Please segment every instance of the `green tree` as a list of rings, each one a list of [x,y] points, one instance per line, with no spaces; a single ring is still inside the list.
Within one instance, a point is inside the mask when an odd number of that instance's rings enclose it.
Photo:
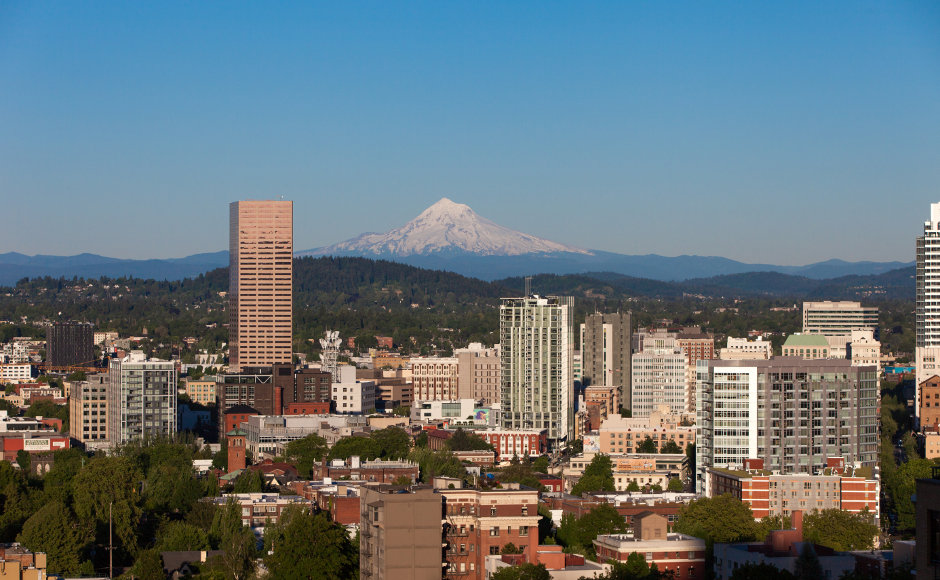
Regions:
[[[211,536],[218,538],[217,545],[223,550],[222,563],[227,577],[237,580],[243,580],[250,577],[254,570],[254,560],[256,556],[256,540],[253,532],[243,525],[240,505],[233,500],[229,500],[216,514]]]
[[[75,448],[54,451],[54,462],[52,467],[43,478],[43,488],[47,501],[60,501],[68,506],[71,502],[71,483],[88,459],[87,455],[80,449]]]
[[[726,543],[755,540],[757,532],[757,526],[749,506],[730,494],[695,500],[680,509],[674,527],[674,531],[704,539],[709,548],[716,542]]]
[[[794,580],[793,574],[786,570],[783,570],[771,564],[765,563],[747,563],[740,566],[733,571],[729,580]]]
[[[143,580],[162,580],[166,578],[160,553],[156,549],[142,550],[127,575],[132,578],[139,578]]]
[[[551,580],[551,575],[543,564],[522,563],[518,565],[503,568],[494,573],[490,577],[491,580]]]
[[[16,462],[24,472],[29,473],[31,469],[31,459],[30,455],[26,450],[21,449],[17,451],[16,458]]]
[[[17,540],[27,548],[35,552],[45,552],[48,558],[47,566],[49,573],[64,574],[79,574],[81,565],[81,555],[86,544],[86,539],[71,510],[61,502],[55,501],[46,504],[25,522]]]
[[[159,551],[186,551],[209,550],[210,546],[208,534],[204,529],[184,521],[170,521],[160,527],[156,540]]]
[[[411,445],[411,439],[409,434],[402,428],[392,426],[372,433],[371,438],[377,448],[378,458],[385,459],[402,459],[408,456]]]
[[[926,459],[911,459],[898,467],[894,472],[888,485],[898,516],[898,528],[903,529],[913,529],[915,524],[915,508],[912,498],[915,493],[917,479],[930,478],[932,467],[936,463]]]
[[[511,542],[509,542],[502,547],[500,551],[501,554],[519,554],[523,553],[523,549],[517,546]]]
[[[73,505],[79,521],[83,524],[99,545],[107,545],[109,512],[113,514],[114,538],[126,554],[133,555],[137,553],[137,539],[136,535],[142,514],[139,484],[142,479],[142,475],[137,467],[126,458],[117,456],[101,457],[96,456],[73,478],[72,485]]]
[[[875,540],[879,533],[878,527],[873,524],[871,515],[866,513],[856,514],[838,509],[826,509],[809,513],[804,517],[803,526],[805,539],[820,545],[828,547],[836,551],[846,551],[867,550],[873,548]]]
[[[431,450],[427,448],[416,448],[409,454],[408,459],[419,465],[420,481],[428,483],[435,477],[441,476],[463,478],[467,475],[466,468],[452,453],[446,450]]]
[[[626,562],[627,572],[637,578],[644,578],[649,574],[650,568],[643,554],[636,552],[632,552],[628,557]]]
[[[308,578],[316,580],[342,580],[353,578],[358,570],[359,556],[353,547],[344,528],[330,521],[324,513],[311,514],[308,508],[300,506],[290,506],[283,511],[277,524],[268,526],[265,531],[265,541],[266,555],[263,560],[273,578]]]
[[[614,507],[605,503],[599,505],[578,519],[571,514],[564,515],[557,533],[557,539],[564,546],[574,551],[578,551],[593,558],[594,554],[593,540],[599,535],[618,533],[626,530],[625,520]]]
[[[679,454],[684,451],[679,446],[674,440],[670,439],[665,443],[660,448],[659,452],[663,454]]]
[[[233,484],[233,493],[257,493],[264,491],[264,479],[260,471],[247,469],[237,476]]]
[[[546,456],[540,456],[532,461],[532,467],[535,472],[539,473],[543,473],[547,474],[549,467],[549,458]]]
[[[636,480],[631,480],[626,489],[627,492],[639,492],[640,490],[639,484],[638,484]]]
[[[615,486],[612,471],[612,462],[609,456],[599,453],[594,456],[589,464],[585,469],[584,473],[572,489],[572,495],[579,496],[586,492],[599,491],[615,491]]]
[[[677,477],[675,478],[670,478],[667,486],[667,490],[671,492],[683,492],[683,485],[680,479]]]
[[[31,403],[24,413],[25,416],[32,417],[43,417],[56,418],[62,420],[63,424],[62,431],[68,431],[69,427],[69,410],[68,405],[58,405],[47,399],[41,399]]]
[[[759,521],[757,528],[756,539],[761,541],[765,540],[771,531],[778,530],[790,529],[791,525],[789,516],[777,515],[776,514],[766,516]]]
[[[657,446],[656,442],[652,440],[648,435],[643,441],[637,445],[637,453],[657,453]]]
[[[450,450],[455,451],[487,450],[492,451],[494,447],[478,435],[464,431],[462,428],[458,428],[448,440],[446,444]]]
[[[794,563],[794,575],[797,580],[817,580],[824,577],[824,572],[819,559],[812,544],[807,542],[803,544],[802,550]]]
[[[304,478],[308,479],[312,477],[312,472],[313,464],[320,461],[328,452],[328,446],[326,440],[322,437],[316,434],[312,434],[302,438],[289,442],[286,448],[285,455],[287,460],[295,464],[298,468],[299,474]]]

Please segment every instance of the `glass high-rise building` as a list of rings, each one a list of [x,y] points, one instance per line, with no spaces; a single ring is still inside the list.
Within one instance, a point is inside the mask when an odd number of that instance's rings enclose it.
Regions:
[[[107,406],[108,418],[107,424],[108,440],[111,446],[123,444],[135,440],[142,440],[154,437],[173,437],[177,431],[177,384],[178,376],[175,362],[149,360],[139,351],[133,351],[123,359],[112,359],[109,365]]]
[[[500,365],[501,425],[503,429],[512,430],[547,429],[549,438],[557,442],[573,436],[574,418],[574,386],[572,374],[573,336],[573,299],[569,297],[541,297],[535,295],[522,298],[504,298],[500,307]]]
[[[246,366],[266,366],[292,362],[292,267],[293,251],[292,228],[292,201],[241,201],[230,204],[230,246],[229,331],[230,335],[229,370],[236,373]]]

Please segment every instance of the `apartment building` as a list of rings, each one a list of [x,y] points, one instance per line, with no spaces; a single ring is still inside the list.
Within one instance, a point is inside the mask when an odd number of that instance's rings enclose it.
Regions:
[[[208,406],[214,405],[216,401],[216,384],[215,380],[204,380],[184,379],[184,392],[192,401],[201,405]]]
[[[244,526],[249,527],[260,535],[263,535],[264,527],[269,524],[274,524],[278,522],[281,515],[288,507],[297,505],[309,509],[313,506],[311,500],[295,495],[283,495],[268,493],[234,493],[230,494],[224,494],[220,497],[211,497],[201,500],[221,506],[225,506],[231,499],[241,507],[242,522]]]
[[[647,418],[661,404],[667,404],[673,414],[687,413],[692,406],[688,400],[689,390],[687,367],[688,356],[681,347],[675,334],[660,330],[640,335],[640,350],[632,355],[632,417]]]
[[[559,443],[574,435],[574,384],[572,376],[573,329],[572,324],[573,299],[569,297],[542,297],[534,295],[521,298],[503,298],[500,308],[501,425],[504,430],[547,430],[549,439]]]
[[[445,505],[446,577],[456,579],[483,580],[487,577],[485,573],[485,556],[499,554],[504,546],[510,543],[523,550],[524,561],[536,563],[539,539],[538,532],[538,491],[530,489],[481,490],[471,489],[442,489],[438,491],[445,499]]]
[[[618,391],[618,398],[627,409],[631,409],[632,399],[630,395],[633,333],[631,312],[621,312],[605,314],[597,313],[587,315],[584,323],[580,325],[580,351],[581,361],[580,380],[584,386],[615,386]]]
[[[481,343],[470,343],[466,349],[455,349],[454,354],[458,361],[458,392],[462,394],[469,392],[469,397],[483,402],[484,406],[500,403],[500,350],[498,345],[493,348],[485,348]]]
[[[75,365],[89,365],[94,363],[95,359],[92,340],[93,336],[93,329],[91,325],[83,323],[67,322],[57,322],[48,327],[46,343],[47,354],[46,358],[48,365],[60,367]]]
[[[108,374],[107,426],[109,443],[113,446],[150,437],[173,437],[177,431],[177,372],[175,363],[171,361],[150,360],[140,351],[134,351],[122,359],[111,359]]]
[[[775,357],[769,360],[739,361],[701,361],[698,366],[700,387],[696,429],[696,488],[710,493],[710,481],[705,475],[710,468],[741,469],[746,459],[762,459],[767,468],[784,474],[813,473],[826,467],[828,458],[842,457],[848,465],[876,468],[878,459],[878,384],[876,366],[853,366],[849,360],[811,360],[789,357]]]
[[[69,401],[70,435],[84,445],[94,447],[108,440],[108,389],[111,381],[106,373],[89,375],[87,380],[75,382],[72,386]]]
[[[659,571],[669,575],[676,580],[700,580],[705,577],[705,565],[706,545],[704,540],[683,534],[669,532],[667,520],[664,516],[649,511],[635,517],[632,533],[607,535],[599,535],[593,542],[599,560],[613,560],[619,562],[626,562],[631,554],[637,553],[643,556],[648,565],[655,564]]]
[[[871,468],[855,469],[836,469],[830,468],[819,474],[798,474],[782,475],[763,470],[760,460],[754,460],[745,466],[754,468],[745,470],[713,469],[708,472],[710,479],[710,493],[714,496],[728,493],[749,504],[756,520],[771,515],[789,516],[794,510],[813,510],[838,509],[854,513],[867,513],[872,515],[877,525],[880,517],[879,504],[880,485]],[[841,462],[841,458],[832,458],[830,462]]]
[[[655,444],[657,453],[661,450],[662,446],[671,441],[684,451],[687,445],[695,442],[695,425],[682,425],[682,417],[669,413],[668,407],[662,405],[647,418],[627,418],[617,414],[611,415],[602,423],[598,433],[599,451],[607,455],[639,452],[638,446],[649,439]]]
[[[430,488],[414,487],[409,489],[395,486],[365,486],[360,488],[360,579],[365,580],[441,580],[444,568],[444,550],[445,540],[442,526],[443,512],[443,497]]]

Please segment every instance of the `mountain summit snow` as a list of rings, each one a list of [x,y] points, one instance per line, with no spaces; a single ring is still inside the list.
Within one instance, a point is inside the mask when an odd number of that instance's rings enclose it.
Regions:
[[[400,257],[446,253],[468,253],[484,256],[515,256],[527,254],[570,253],[593,255],[590,251],[561,244],[509,229],[480,216],[467,205],[454,202],[447,198],[442,198],[404,226],[382,233],[366,233],[352,239],[330,246],[301,253],[316,255],[367,255]]]

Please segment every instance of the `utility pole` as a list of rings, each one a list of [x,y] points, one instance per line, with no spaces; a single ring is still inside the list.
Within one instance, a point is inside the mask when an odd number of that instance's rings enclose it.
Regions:
[[[113,580],[113,538],[112,534],[113,522],[112,512],[113,506],[113,501],[109,503],[109,544],[108,548],[109,554],[109,580]]]

